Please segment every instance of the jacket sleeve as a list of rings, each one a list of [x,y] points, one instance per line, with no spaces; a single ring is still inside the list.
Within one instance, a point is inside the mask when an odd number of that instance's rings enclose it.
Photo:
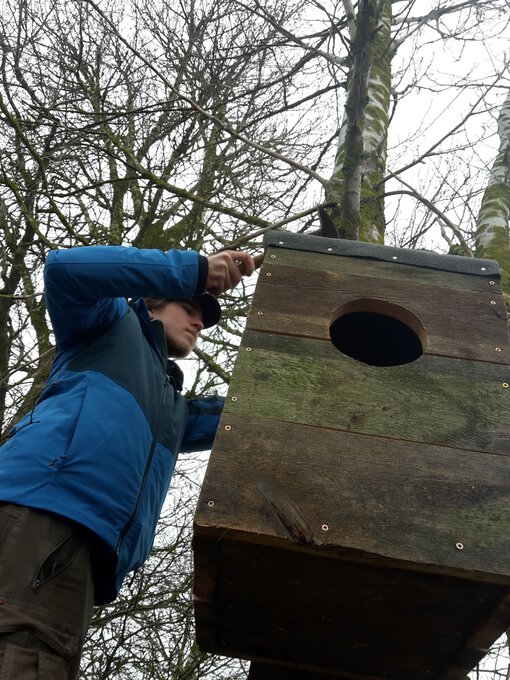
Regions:
[[[204,258],[193,251],[138,249],[133,247],[113,246],[86,246],[62,250],[51,251],[46,260],[44,276],[47,308],[52,322],[57,345],[64,346],[79,340],[89,331],[106,327],[125,313],[127,297],[156,297],[186,299],[200,291]]]
[[[216,432],[224,403],[224,398],[216,395],[212,396],[199,398],[198,399],[188,400],[188,415],[187,424],[181,448],[181,452],[186,453],[207,450],[211,448]]]

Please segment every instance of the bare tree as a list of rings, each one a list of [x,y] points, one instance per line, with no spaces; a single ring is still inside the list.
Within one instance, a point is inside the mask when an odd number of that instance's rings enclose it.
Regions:
[[[0,21],[0,231],[2,235],[0,301],[0,420],[4,436],[20,414],[31,410],[49,368],[53,347],[42,295],[41,270],[47,250],[83,244],[131,244],[139,247],[199,249],[206,253],[229,246],[259,249],[262,232],[277,226],[303,231],[316,227],[316,206],[327,204],[332,227],[340,236],[412,247],[425,247],[499,259],[507,278],[509,196],[508,161],[508,75],[504,52],[510,14],[508,0],[386,0],[332,1],[183,0],[179,2],[95,0],[5,0]],[[127,585],[118,603],[97,613],[83,665],[83,678],[175,677],[184,680],[209,677],[242,678],[244,667],[202,656],[194,646],[191,615],[189,533],[197,476],[182,468],[178,494],[170,495],[152,559]],[[225,296],[223,324],[204,339],[187,371],[189,392],[225,390],[249,301],[249,289]]]

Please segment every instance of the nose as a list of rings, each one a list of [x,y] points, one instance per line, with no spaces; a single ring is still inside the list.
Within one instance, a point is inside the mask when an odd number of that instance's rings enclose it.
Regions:
[[[200,332],[204,327],[204,325],[201,313],[197,311],[195,313],[192,318],[192,322],[193,326],[197,329],[197,332]]]

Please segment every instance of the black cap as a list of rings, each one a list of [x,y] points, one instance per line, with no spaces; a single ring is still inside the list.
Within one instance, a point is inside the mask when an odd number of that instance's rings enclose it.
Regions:
[[[192,298],[193,302],[197,303],[201,310],[204,328],[208,328],[218,323],[221,317],[221,307],[216,297],[209,293],[206,292],[200,295],[197,295]]]

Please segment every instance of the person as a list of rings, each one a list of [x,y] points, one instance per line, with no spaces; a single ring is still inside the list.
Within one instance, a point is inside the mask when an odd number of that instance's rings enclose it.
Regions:
[[[77,676],[84,637],[91,618],[93,605],[114,601],[126,574],[144,563],[152,547],[156,526],[179,451],[197,451],[211,446],[223,402],[216,396],[187,401],[182,394],[182,372],[171,358],[182,358],[192,351],[200,331],[217,323],[222,313],[216,296],[235,286],[255,269],[252,257],[244,252],[225,251],[207,258],[192,251],[163,251],[117,246],[89,246],[49,252],[45,266],[45,296],[57,347],[49,377],[34,408],[13,427],[0,451],[0,680],[67,680]]]

